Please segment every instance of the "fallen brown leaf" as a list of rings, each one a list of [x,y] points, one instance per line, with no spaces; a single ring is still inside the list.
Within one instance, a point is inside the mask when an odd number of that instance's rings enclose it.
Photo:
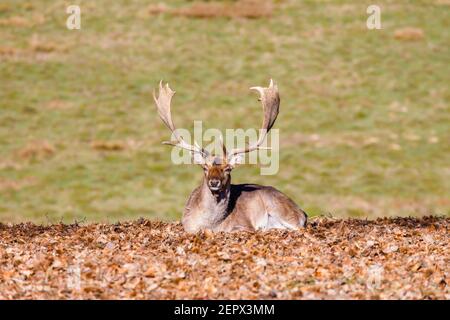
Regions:
[[[449,218],[438,217],[410,218],[384,218],[371,221],[353,219],[343,220],[318,217],[303,231],[274,230],[263,232],[210,233],[186,234],[180,223],[168,223],[141,219],[137,221],[112,224],[59,224],[46,226],[30,224],[0,225],[0,299],[253,299],[448,299],[450,295],[448,284],[449,274]]]

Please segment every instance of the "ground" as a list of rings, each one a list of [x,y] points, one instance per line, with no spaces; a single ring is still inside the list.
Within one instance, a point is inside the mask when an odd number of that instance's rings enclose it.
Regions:
[[[144,220],[112,224],[67,225],[63,224],[40,226],[29,223],[14,225],[0,225],[0,299],[21,298],[77,299],[82,298],[105,299],[109,298],[190,299],[342,299],[450,299],[449,240],[449,218],[426,217],[422,218],[386,218],[374,220],[340,219],[316,217],[305,230],[285,231],[222,233],[201,232],[193,235],[185,233],[179,223],[167,223]]]
[[[0,6],[0,222],[71,223],[78,221],[111,223],[142,217],[170,221],[179,219],[186,199],[200,181],[202,169],[187,165],[174,165],[170,159],[171,149],[160,144],[171,136],[158,117],[150,95],[161,79],[168,81],[177,92],[173,104],[174,121],[179,127],[192,129],[194,120],[204,120],[204,128],[255,128],[261,124],[261,107],[248,87],[267,84],[271,76],[278,84],[281,96],[281,111],[274,128],[280,130],[280,171],[274,176],[260,176],[258,166],[247,165],[233,171],[234,183],[257,183],[275,186],[290,196],[312,216],[331,213],[334,217],[357,217],[450,215],[449,83],[450,29],[448,25],[449,0],[397,1],[380,0],[382,30],[370,30],[366,28],[367,7],[375,1],[300,1],[296,0],[258,1],[271,4],[249,9],[245,1],[200,1],[202,6],[180,0],[100,0],[92,1],[2,0]],[[67,30],[68,4],[79,4],[81,9],[81,30]]]

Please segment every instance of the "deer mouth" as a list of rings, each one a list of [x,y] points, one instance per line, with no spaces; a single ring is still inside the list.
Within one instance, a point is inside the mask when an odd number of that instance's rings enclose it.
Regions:
[[[213,186],[215,187],[211,186],[209,188],[212,192],[216,192],[220,190],[221,190],[221,186]]]
[[[220,180],[213,178],[215,179],[210,179],[208,182],[208,186],[209,188],[212,192],[216,192],[220,190],[222,188],[222,184]]]

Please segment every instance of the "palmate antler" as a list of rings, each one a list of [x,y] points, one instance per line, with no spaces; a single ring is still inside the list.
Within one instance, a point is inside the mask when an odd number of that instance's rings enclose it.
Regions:
[[[159,93],[157,98],[155,92],[153,92],[153,96],[159,115],[161,119],[164,123],[171,131],[173,135],[177,141],[164,141],[163,144],[175,146],[191,151],[193,154],[197,154],[201,155],[204,159],[208,157],[209,154],[205,149],[201,148],[194,140],[194,145],[188,144],[177,131],[173,123],[171,115],[171,100],[175,93],[169,86],[168,82],[164,87],[161,80],[159,86]]]
[[[232,165],[239,164],[242,154],[261,149],[269,149],[261,146],[274,123],[278,115],[279,111],[280,99],[277,86],[271,78],[269,87],[252,87],[249,89],[258,91],[260,95],[259,99],[262,104],[264,116],[259,138],[257,142],[242,148],[231,149],[228,153],[223,142],[222,137],[219,137],[223,152],[224,161]],[[195,155],[200,155],[203,159],[207,159],[210,155],[206,150],[202,148],[194,141],[194,145],[188,144],[177,131],[173,123],[171,116],[171,100],[175,93],[167,83],[164,87],[161,80],[159,87],[159,94],[157,98],[154,91],[153,95],[157,108],[160,117],[166,126],[171,130],[176,141],[165,141],[164,144],[175,146],[191,151]]]
[[[241,154],[247,153],[255,150],[262,149],[268,149],[261,146],[265,139],[268,133],[272,127],[278,115],[279,111],[280,99],[277,85],[271,79],[268,87],[252,87],[249,89],[258,91],[260,95],[259,99],[262,104],[264,116],[262,126],[260,132],[260,136],[257,142],[253,144],[247,146],[243,148],[239,148],[233,149],[226,153],[226,158],[227,162],[233,164],[238,163],[240,158]],[[223,150],[226,151],[225,147],[223,145]]]

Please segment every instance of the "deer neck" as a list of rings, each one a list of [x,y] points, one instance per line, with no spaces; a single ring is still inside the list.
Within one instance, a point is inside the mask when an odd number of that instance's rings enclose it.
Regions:
[[[203,179],[201,193],[202,219],[205,224],[210,227],[214,227],[220,223],[225,219],[228,214],[228,206],[230,198],[230,194],[231,184],[229,180],[225,188],[217,192],[213,193],[208,187],[206,179]]]

